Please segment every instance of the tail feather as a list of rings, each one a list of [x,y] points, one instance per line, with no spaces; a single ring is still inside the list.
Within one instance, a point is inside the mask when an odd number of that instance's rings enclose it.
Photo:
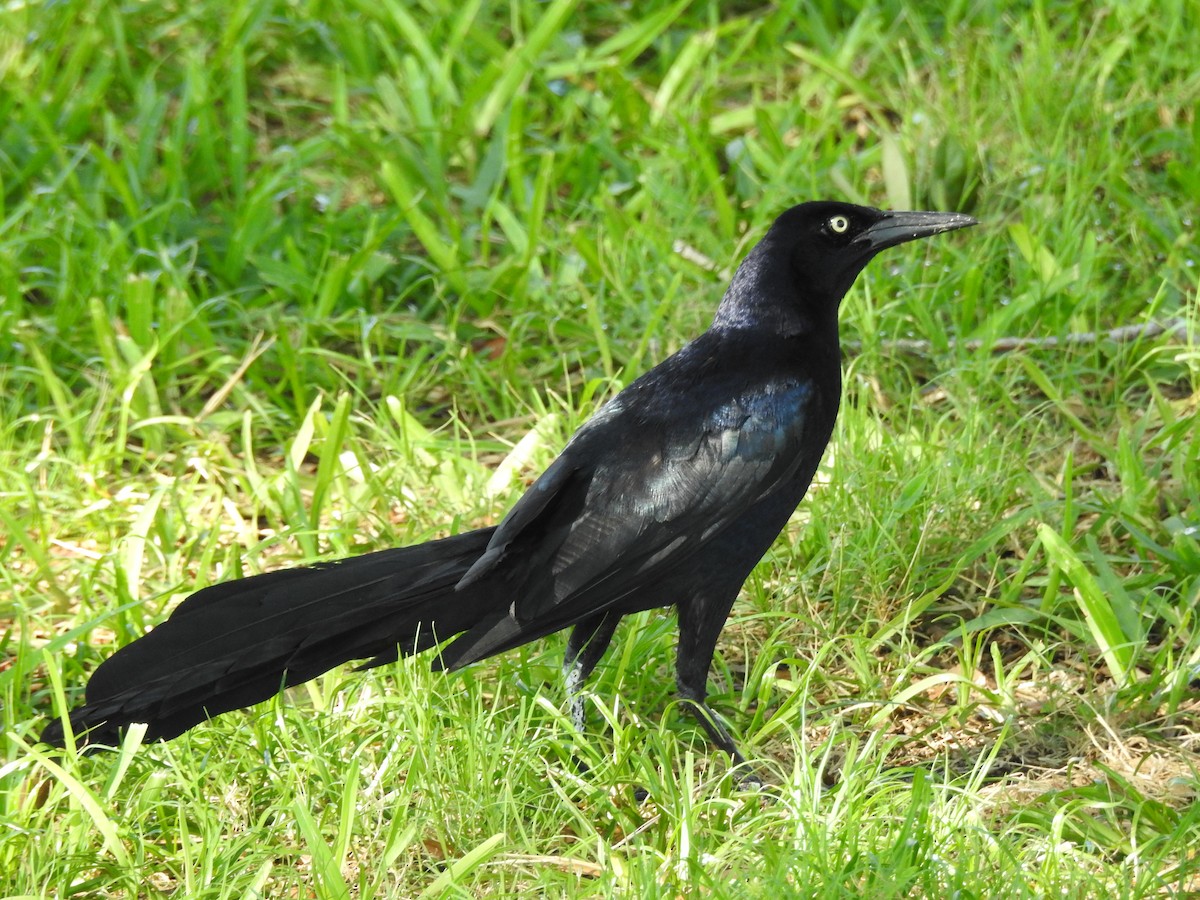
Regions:
[[[72,730],[92,744],[116,744],[122,729],[132,722],[147,722],[147,739],[169,739],[215,715],[266,700],[284,687],[302,683],[342,663],[374,656],[368,667],[422,650],[469,628],[492,611],[495,602],[481,589],[454,590],[459,580],[485,549],[493,529],[482,529],[415,546],[390,549],[319,566],[273,572],[208,587],[185,600],[162,625],[118,651],[97,668],[88,684],[85,705],[70,713]],[[42,741],[58,746],[64,742],[63,723],[54,721],[43,731]]]

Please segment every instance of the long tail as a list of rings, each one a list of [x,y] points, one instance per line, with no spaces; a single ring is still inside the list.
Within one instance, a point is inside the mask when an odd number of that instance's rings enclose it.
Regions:
[[[185,600],[162,625],[118,651],[97,668],[86,688],[86,704],[70,713],[72,730],[89,744],[116,744],[123,727],[136,722],[148,722],[147,739],[170,739],[215,715],[266,700],[283,687],[302,683],[346,661],[373,657],[367,667],[424,650],[474,625],[496,605],[489,592],[469,588],[455,592],[456,583],[483,552],[494,529],[488,528],[410,547],[390,549],[314,567],[275,571],[208,587]],[[42,741],[57,746],[64,744],[63,724],[55,720],[43,731]]]

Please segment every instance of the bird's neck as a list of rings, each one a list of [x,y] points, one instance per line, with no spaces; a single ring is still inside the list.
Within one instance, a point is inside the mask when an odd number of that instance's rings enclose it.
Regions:
[[[784,338],[833,334],[836,343],[838,298],[813,297],[791,267],[772,257],[773,249],[766,239],[753,249],[738,268],[716,312],[712,327],[716,330],[743,330],[768,331]]]

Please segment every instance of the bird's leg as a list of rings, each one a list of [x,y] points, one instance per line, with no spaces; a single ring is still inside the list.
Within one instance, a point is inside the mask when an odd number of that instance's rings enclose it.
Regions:
[[[720,718],[707,704],[707,678],[718,635],[724,623],[728,608],[722,615],[706,614],[702,606],[694,603],[678,605],[680,634],[677,652],[676,678],[678,694],[692,712],[714,744],[729,755],[735,768],[743,768],[746,774],[740,775],[740,784],[747,786],[758,786],[762,783],[750,768]]]
[[[577,731],[583,733],[585,726],[585,712],[582,690],[587,679],[609,646],[621,616],[611,612],[605,612],[581,621],[574,627],[568,640],[563,667],[565,686],[571,719]]]

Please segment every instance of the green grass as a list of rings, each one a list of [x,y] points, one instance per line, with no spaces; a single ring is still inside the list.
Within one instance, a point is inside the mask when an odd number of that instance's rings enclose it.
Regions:
[[[0,408],[0,896],[242,897],[585,896],[1181,896],[1200,889],[1200,634],[1200,369],[1196,219],[1200,199],[1195,4],[823,2],[807,5],[530,1],[107,3],[9,3],[0,17]],[[448,678],[420,659],[363,674],[339,669],[266,706],[220,718],[172,743],[83,759],[34,747],[43,719],[80,700],[88,672],[199,586],[244,573],[428,538],[494,520],[603,398],[705,327],[728,272],[782,208],[815,197],[973,212],[984,227],[890,252],[870,267],[842,308],[847,354],[844,409],[816,488],[748,584],[723,637],[713,675],[714,700],[778,794],[744,795],[670,694],[674,622],[664,613],[627,621],[591,686],[592,735],[577,738],[562,713],[558,637]],[[992,353],[997,338],[1090,332],[1172,317],[1185,319],[1183,336]],[[900,352],[898,338],[926,340],[927,353]]]

